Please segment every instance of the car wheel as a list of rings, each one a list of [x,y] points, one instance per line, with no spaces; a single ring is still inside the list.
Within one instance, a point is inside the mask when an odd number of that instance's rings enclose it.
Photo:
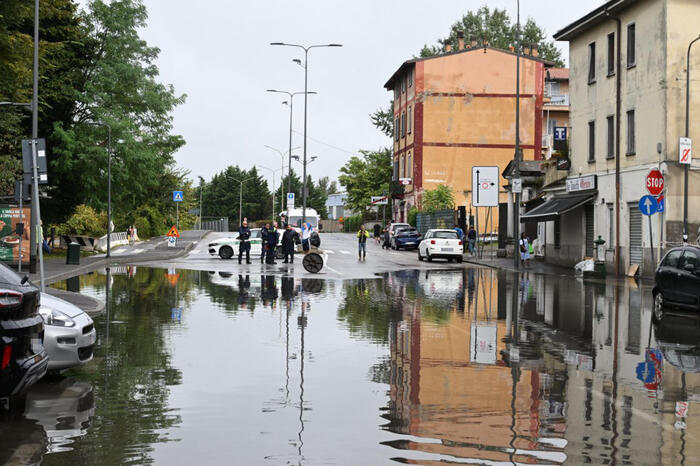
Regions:
[[[447,257],[449,258],[446,258],[446,260],[448,263],[452,263],[453,259],[451,257]]]
[[[228,246],[222,246],[219,250],[219,256],[223,259],[231,259],[233,256],[233,251],[232,247]]]
[[[456,259],[458,263],[462,263],[463,261],[463,256],[458,256]]]
[[[659,290],[654,297],[654,318],[658,323],[663,319],[664,315],[664,300],[663,293]]]
[[[427,250],[426,258],[427,256],[427,261],[430,262],[432,262],[432,257],[431,257],[429,252]]]
[[[281,246],[277,246],[275,249],[275,255],[276,259],[281,260],[285,258],[285,255]]]

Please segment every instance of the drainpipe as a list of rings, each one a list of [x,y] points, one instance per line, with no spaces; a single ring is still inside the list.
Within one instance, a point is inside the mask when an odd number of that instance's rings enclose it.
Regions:
[[[620,268],[620,190],[621,186],[620,177],[620,160],[621,104],[621,34],[622,27],[620,18],[613,15],[606,9],[606,15],[615,21],[617,25],[616,40],[616,120],[615,150],[616,152],[615,167],[615,188],[616,192],[615,199],[615,213],[616,219],[615,224],[615,270],[618,277],[621,273]]]

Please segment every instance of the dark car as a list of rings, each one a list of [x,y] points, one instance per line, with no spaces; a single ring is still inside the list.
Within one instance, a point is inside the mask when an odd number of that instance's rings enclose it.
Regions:
[[[407,249],[416,249],[420,242],[421,236],[416,228],[411,227],[409,228],[402,228],[397,230],[394,239],[394,249],[399,250],[402,248]]]
[[[696,313],[700,312],[700,247],[687,245],[671,249],[663,258],[657,269],[655,277],[655,285],[652,292],[654,297],[654,317],[659,322],[667,311],[682,311]]]
[[[48,366],[48,357],[43,345],[43,320],[39,312],[40,293],[38,288],[17,274],[5,265],[0,263],[0,400],[23,393],[26,389],[44,376]]]

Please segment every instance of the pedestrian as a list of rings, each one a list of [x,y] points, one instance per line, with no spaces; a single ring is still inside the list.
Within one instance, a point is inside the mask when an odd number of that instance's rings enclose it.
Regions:
[[[242,256],[245,252],[246,260],[246,264],[251,264],[250,257],[250,251],[251,247],[250,242],[251,231],[248,226],[247,219],[244,219],[240,228],[239,229],[239,244],[238,263],[241,264],[242,262]]]
[[[275,259],[275,250],[279,241],[279,234],[275,227],[276,223],[273,222],[273,225],[268,229],[266,237],[267,248],[266,257],[266,264],[276,264]]]
[[[358,240],[358,250],[359,260],[366,260],[366,242],[370,235],[363,224],[357,234]]]
[[[284,263],[293,263],[294,259],[295,245],[295,238],[298,234],[292,227],[290,224],[287,224],[283,234],[281,242],[282,244],[282,249],[285,256]]]
[[[134,228],[132,224],[129,228],[129,244],[131,245],[133,244],[135,240],[134,235]]]
[[[373,235],[377,244],[381,243],[380,242],[381,232],[381,227],[379,224],[375,224],[373,228],[374,235]]]
[[[266,223],[261,230],[261,236],[262,240],[261,249],[261,253],[260,260],[261,264],[265,262],[267,251],[267,235],[270,227],[270,223]]]
[[[385,249],[390,249],[390,235],[389,228],[385,226],[383,233],[383,237],[382,248]]]
[[[522,232],[520,237],[519,246],[522,266],[527,266],[527,262],[530,258],[529,244],[529,240],[527,237],[525,232]]]
[[[477,233],[473,225],[470,225],[467,235],[467,238],[469,251],[472,255],[476,255],[476,247]]]
[[[311,227],[310,223],[307,222],[302,224],[302,231],[301,236],[302,244],[302,248],[305,254],[309,253],[310,247]]]

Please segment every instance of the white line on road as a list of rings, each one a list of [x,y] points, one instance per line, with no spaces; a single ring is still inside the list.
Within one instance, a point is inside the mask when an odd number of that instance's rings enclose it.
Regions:
[[[324,250],[325,253],[330,254],[334,254],[335,252],[331,250]]]
[[[341,276],[344,274],[334,269],[327,265],[325,265],[325,269],[326,268],[332,272],[340,276]]]
[[[348,255],[351,253],[345,250],[340,250],[340,253]]]

